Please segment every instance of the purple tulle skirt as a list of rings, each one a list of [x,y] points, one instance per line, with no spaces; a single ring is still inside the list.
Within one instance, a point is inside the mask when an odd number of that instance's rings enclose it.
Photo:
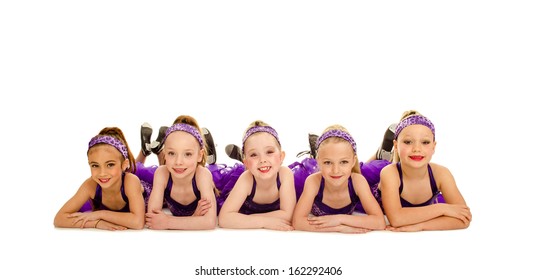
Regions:
[[[219,193],[216,198],[217,204],[217,212],[218,214],[224,202],[228,196],[241,174],[245,171],[245,166],[241,163],[236,163],[235,165],[229,166],[225,164],[211,164],[206,167],[211,171],[215,185]]]
[[[154,173],[158,167],[157,165],[147,166],[140,162],[136,162],[136,170],[135,175],[137,175],[141,182],[141,184],[144,190],[143,195],[146,207],[147,207],[149,198],[150,195],[152,190],[153,184]]]
[[[312,174],[318,171],[317,161],[312,158],[306,158],[299,162],[295,162],[288,166],[292,171],[294,175],[295,188],[297,200],[298,200],[302,193],[304,188],[304,184],[307,177]]]

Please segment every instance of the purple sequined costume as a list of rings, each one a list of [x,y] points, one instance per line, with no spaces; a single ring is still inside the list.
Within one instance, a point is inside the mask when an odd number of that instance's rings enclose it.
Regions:
[[[102,187],[99,185],[97,185],[95,194],[94,198],[87,201],[81,208],[78,212],[84,212],[102,210],[108,210],[118,212],[130,212],[129,201],[124,189],[124,180],[125,172],[122,175],[122,183],[120,188],[120,192],[122,197],[126,204],[122,209],[116,210],[111,209],[102,203]]]
[[[405,198],[400,197],[401,207],[417,207],[429,205],[437,203],[445,203],[445,201],[440,191],[439,191],[431,169],[430,165],[428,165],[428,170],[430,182],[432,197],[426,201],[422,203],[418,204],[413,204],[404,199]],[[399,196],[403,190],[403,180],[402,175],[403,177],[400,161],[397,165],[397,169],[399,174],[400,179]],[[380,190],[379,193],[380,195]]]
[[[196,184],[195,175],[192,180],[192,185],[193,191],[196,197],[194,201],[187,205],[184,205],[174,200],[171,196],[171,192],[173,184],[172,179],[170,175],[164,194],[164,199],[171,213],[175,216],[192,216],[196,210],[198,202],[201,198],[200,192]]]
[[[327,205],[322,202],[324,191],[324,178],[321,179],[320,187],[318,193],[315,198],[312,206],[311,213],[316,216],[332,215],[339,214],[352,214],[355,210],[356,205],[360,202],[359,198],[356,193],[353,186],[352,180],[350,177],[348,180],[348,189],[351,202],[350,204],[341,208],[337,209],[331,207]]]
[[[245,200],[243,204],[239,210],[239,213],[246,214],[265,213],[275,211],[280,209],[280,198],[271,203],[265,204],[260,204],[253,201],[256,191],[256,182],[254,177],[252,189],[250,194]],[[279,191],[281,184],[278,172],[277,179],[277,187]]]

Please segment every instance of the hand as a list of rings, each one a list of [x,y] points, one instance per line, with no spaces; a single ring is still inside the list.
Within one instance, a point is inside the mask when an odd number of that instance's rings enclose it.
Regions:
[[[100,219],[100,217],[99,213],[95,212],[74,212],[76,213],[69,214],[68,217],[72,219],[72,225],[74,225],[80,222],[80,228],[84,228],[87,222],[90,221],[96,221]]]
[[[104,220],[100,220],[98,223],[96,228],[101,229],[113,231],[120,230],[125,230],[129,228],[123,226],[112,223],[109,222]]]
[[[336,228],[339,228],[339,232],[344,233],[348,233],[357,234],[366,233],[371,231],[371,229],[361,228],[344,225],[341,225]]]
[[[465,205],[457,204],[438,204],[444,206],[444,215],[447,216],[459,219],[460,220],[466,225],[467,225],[471,222],[472,216],[469,207]]]
[[[412,225],[408,225],[399,227],[387,226],[386,229],[387,230],[395,232],[414,232],[421,231],[423,230],[420,225],[421,224],[416,224]]]
[[[328,215],[324,216],[309,216],[307,219],[310,225],[317,227],[315,228],[320,228],[335,227],[341,225],[341,223],[338,216],[336,215]]]
[[[290,231],[295,229],[292,226],[290,221],[281,218],[271,217],[265,217],[266,221],[264,228],[268,229],[284,231]]]
[[[167,229],[168,227],[167,228],[168,219],[169,219],[168,215],[164,213],[160,210],[154,210],[150,213],[146,213],[146,226],[150,229]]]
[[[203,198],[198,201],[197,207],[195,211],[192,216],[202,216],[206,214],[211,207],[211,203],[208,199],[204,198]]]

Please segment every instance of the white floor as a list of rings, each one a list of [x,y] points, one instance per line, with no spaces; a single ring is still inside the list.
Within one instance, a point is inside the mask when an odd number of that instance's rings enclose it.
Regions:
[[[535,191],[534,135],[535,103],[528,98],[536,93],[536,8],[520,1],[470,1],[435,4],[426,1],[363,3],[300,1],[273,1],[262,4],[249,1],[209,1],[172,5],[115,1],[81,4],[60,1],[0,3],[0,63],[3,131],[1,139],[3,162],[2,242],[3,268],[0,273],[14,278],[87,279],[117,277],[139,279],[236,279],[240,276],[195,276],[197,268],[278,268],[280,276],[259,276],[255,279],[294,279],[288,268],[306,266],[341,267],[342,274],[324,279],[358,279],[362,277],[409,279],[446,279],[465,278],[525,279],[532,273],[536,244],[532,233]],[[86,155],[87,141],[106,125],[122,127],[133,151],[140,149],[139,126],[147,121],[155,128],[169,124],[180,114],[193,115],[203,127],[210,129],[218,145],[218,163],[234,163],[224,155],[225,144],[239,143],[246,125],[259,118],[278,129],[288,165],[297,159],[296,153],[308,149],[307,132],[320,133],[326,126],[336,123],[346,126],[357,140],[359,157],[366,160],[378,147],[385,129],[407,109],[417,109],[429,117],[437,127],[437,149],[433,160],[450,168],[475,217],[469,229],[460,231],[405,233],[376,232],[360,235],[326,234],[256,230],[172,231],[137,231],[115,232],[55,229],[51,223],[56,212],[89,174]]]

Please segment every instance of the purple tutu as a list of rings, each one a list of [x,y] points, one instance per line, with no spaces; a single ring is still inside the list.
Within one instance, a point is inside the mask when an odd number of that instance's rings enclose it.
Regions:
[[[211,171],[215,185],[219,192],[219,194],[216,198],[217,204],[217,212],[218,214],[224,202],[233,188],[240,175],[245,171],[245,166],[241,163],[237,163],[231,167],[225,164],[211,164],[206,167]]]
[[[136,162],[136,170],[135,175],[140,179],[142,187],[143,187],[144,191],[143,195],[146,207],[147,207],[149,198],[152,190],[153,184],[154,174],[156,170],[159,167],[156,165],[148,166],[146,167],[143,163],[139,162]]]
[[[304,188],[304,184],[307,177],[312,174],[318,171],[318,168],[316,160],[308,157],[304,159],[300,162],[295,162],[288,166],[292,171],[294,175],[294,179],[297,201],[302,193]]]
[[[383,168],[392,162],[385,160],[374,160],[370,162],[360,162],[360,166],[361,172],[367,181],[370,187],[372,193],[375,198],[381,207],[382,209],[381,196],[378,187],[380,180],[380,173]],[[361,203],[358,203],[355,209],[356,211],[362,213],[366,213]]]

